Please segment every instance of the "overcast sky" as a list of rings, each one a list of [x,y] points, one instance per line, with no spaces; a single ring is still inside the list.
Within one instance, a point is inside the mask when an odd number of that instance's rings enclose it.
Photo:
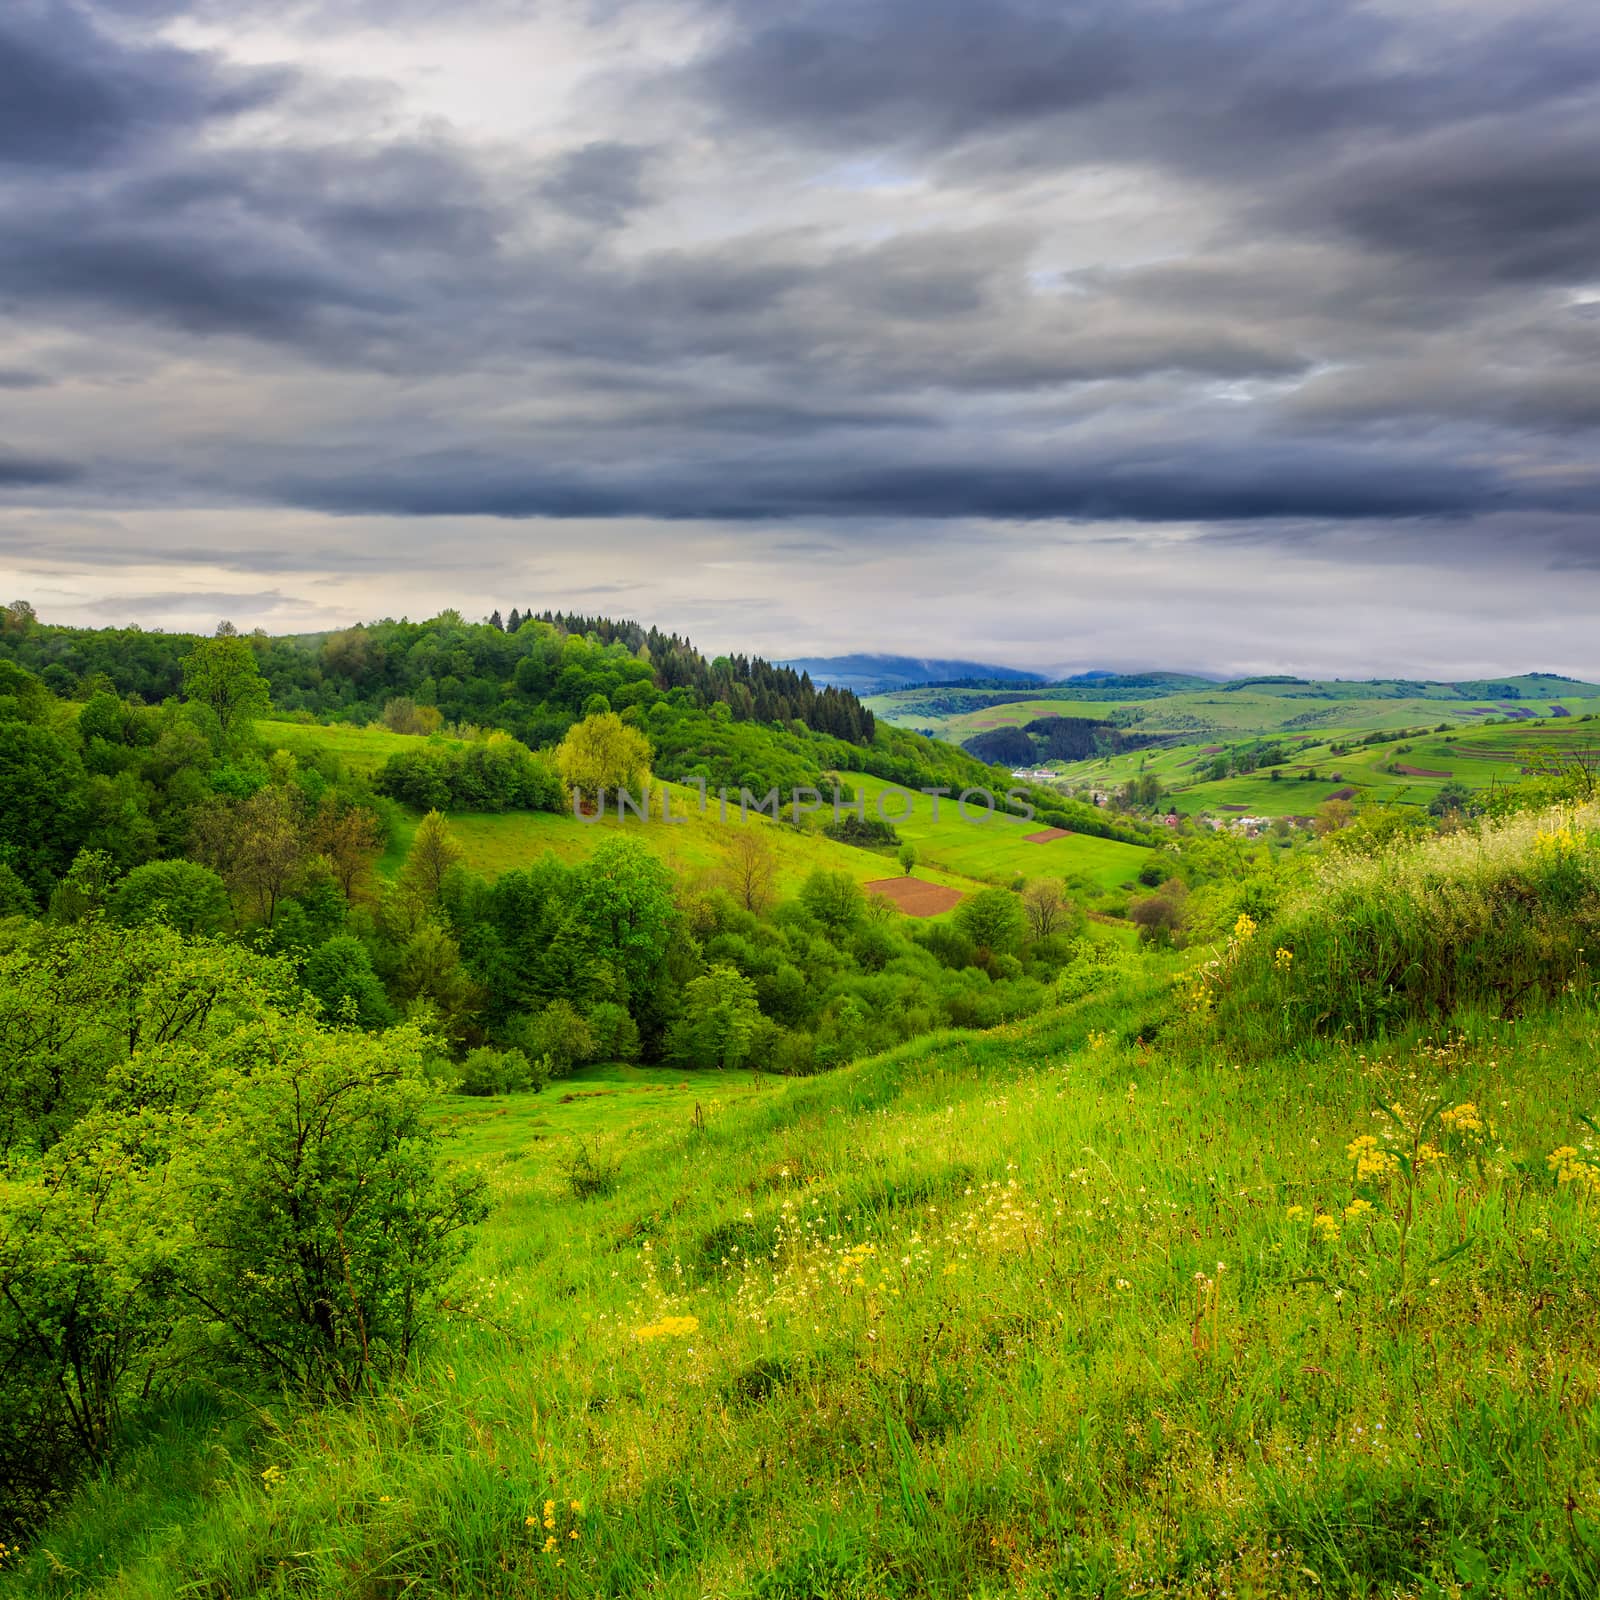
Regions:
[[[0,7],[0,598],[29,597],[46,620],[310,630],[377,616],[549,606],[629,616],[775,656],[869,649],[1051,666],[1160,665],[1235,671],[1600,674],[1600,32],[1589,0],[351,0],[5,0]]]

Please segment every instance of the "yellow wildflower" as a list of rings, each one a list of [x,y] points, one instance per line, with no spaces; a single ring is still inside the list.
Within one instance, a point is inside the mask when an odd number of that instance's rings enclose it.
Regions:
[[[648,1324],[635,1330],[635,1337],[644,1340],[671,1337],[690,1336],[699,1330],[698,1318],[692,1315],[665,1317],[654,1323]]]
[[[1306,1214],[1305,1207],[1298,1204],[1292,1204],[1285,1210],[1286,1221],[1297,1221],[1304,1218]]]
[[[1340,1237],[1340,1225],[1334,1217],[1325,1213],[1318,1213],[1313,1220],[1313,1226],[1321,1235],[1325,1242],[1333,1243]]]
[[[1600,1193],[1600,1166],[1569,1144],[1558,1148],[1547,1157],[1547,1164],[1561,1186],[1570,1186],[1573,1192],[1587,1195]]]
[[[1348,1221],[1358,1222],[1373,1214],[1375,1209],[1371,1202],[1359,1197],[1351,1201],[1343,1213]]]
[[[1275,969],[1282,974],[1287,974],[1291,971],[1294,958],[1293,953],[1290,949],[1280,946],[1275,951],[1273,960]]]
[[[1347,1145],[1347,1156],[1355,1164],[1357,1181],[1380,1181],[1396,1171],[1399,1162],[1394,1154],[1380,1148],[1377,1139],[1371,1135],[1360,1135]]]

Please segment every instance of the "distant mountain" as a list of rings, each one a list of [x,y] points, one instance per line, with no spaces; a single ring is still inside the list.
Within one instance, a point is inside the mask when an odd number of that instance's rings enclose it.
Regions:
[[[823,658],[800,658],[781,663],[798,672],[807,672],[816,686],[830,685],[851,690],[859,696],[882,693],[928,684],[965,683],[1039,685],[1048,681],[1045,675],[992,664],[962,660],[912,658],[892,655],[855,654]]]

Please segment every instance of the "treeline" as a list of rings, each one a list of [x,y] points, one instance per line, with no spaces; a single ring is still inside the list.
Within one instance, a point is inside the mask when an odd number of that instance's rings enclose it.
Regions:
[[[871,743],[875,720],[848,689],[817,689],[807,676],[751,656],[706,658],[682,637],[603,618],[519,617],[514,631],[492,622],[473,624],[448,610],[425,622],[384,620],[324,635],[272,637],[258,631],[247,638],[276,708],[329,720],[376,722],[389,702],[402,697],[438,711],[445,722],[497,726],[536,746],[557,740],[597,695],[618,711],[676,690],[694,708],[725,704],[734,720],[803,727],[850,743]],[[183,659],[199,641],[197,635],[147,632],[138,628],[81,629],[44,624],[24,605],[0,611],[0,655],[29,670],[59,697],[81,697],[101,688],[154,705],[181,691]]]
[[[988,730],[963,741],[962,748],[981,761],[1012,767],[1024,767],[1044,760],[1075,761],[1106,757],[1175,742],[1173,735],[1128,733],[1109,719],[1052,716],[1035,719],[1020,726]]]
[[[808,674],[744,655],[720,656],[709,661],[683,637],[631,622],[546,611],[535,619],[566,634],[593,637],[608,645],[620,643],[633,655],[651,661],[660,689],[691,688],[704,703],[725,703],[737,720],[788,723],[798,720],[815,731],[856,744],[871,743],[876,720],[851,690],[832,687],[815,688]],[[507,628],[514,633],[518,628],[518,612],[513,608]]]

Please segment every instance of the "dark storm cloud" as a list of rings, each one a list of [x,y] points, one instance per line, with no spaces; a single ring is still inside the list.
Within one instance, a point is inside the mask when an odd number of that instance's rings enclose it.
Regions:
[[[880,461],[713,459],[690,471],[675,465],[603,472],[507,467],[502,462],[464,452],[399,463],[373,476],[291,480],[274,486],[283,501],[337,512],[567,518],[639,516],[750,522],[801,517],[879,517],[915,521],[977,518],[1227,522],[1294,518],[1342,521],[1456,515],[1520,500],[1532,504],[1600,508],[1600,489],[1516,489],[1493,471],[1443,462],[1327,449],[1320,452],[1254,451],[1231,458],[1196,445],[1180,453],[1076,464],[1023,460],[956,461],[933,458]]]
[[[163,46],[126,44],[98,25],[92,14],[67,0],[12,0],[0,15],[0,165],[57,169],[91,166],[113,157],[121,158],[144,141],[167,136],[258,106],[284,89],[291,76],[281,71],[229,71],[210,56]]]
[[[1097,0],[1065,7],[1054,0],[883,0],[868,6],[825,0],[773,8],[762,0],[733,0],[719,8],[727,23],[720,48],[686,70],[691,84],[742,129],[773,130],[830,146],[902,148],[945,157],[964,144],[987,141],[996,166],[1020,159],[1065,163],[1135,154],[1185,168],[1286,169],[1345,137],[1389,138],[1591,93],[1600,69],[1600,39],[1583,4],[1530,6],[1522,16],[1481,21],[1465,10],[1404,13],[1323,0],[1191,0],[1178,6]],[[1026,135],[1042,126],[1054,142],[1049,150]]]
[[[524,144],[406,104],[407,88],[299,65],[258,69],[159,41],[155,25],[181,19],[261,28],[271,40],[395,18],[448,29],[531,19],[513,0],[379,1],[23,0],[0,15],[0,423],[15,440],[65,442],[0,455],[0,486],[104,494],[135,484],[139,503],[293,506],[339,516],[702,519],[761,526],[767,549],[801,563],[837,523],[898,550],[955,522],[1123,521],[1136,555],[1152,524],[1200,526],[1210,544],[1315,549],[1321,559],[1376,564],[1383,550],[1460,548],[1478,561],[1593,568],[1600,484],[1590,469],[1600,417],[1600,32],[1577,0],[1509,10],[1311,0],[795,0],[705,0],[697,27],[688,0],[606,0],[601,20],[667,40],[624,68],[597,59],[562,114]],[[276,573],[302,558],[257,541],[219,553],[167,547],[154,560]]]
[[[645,147],[612,141],[593,142],[567,152],[555,161],[540,188],[541,195],[557,208],[573,216],[592,223],[615,226],[646,201],[648,192],[645,180],[651,154]]]

